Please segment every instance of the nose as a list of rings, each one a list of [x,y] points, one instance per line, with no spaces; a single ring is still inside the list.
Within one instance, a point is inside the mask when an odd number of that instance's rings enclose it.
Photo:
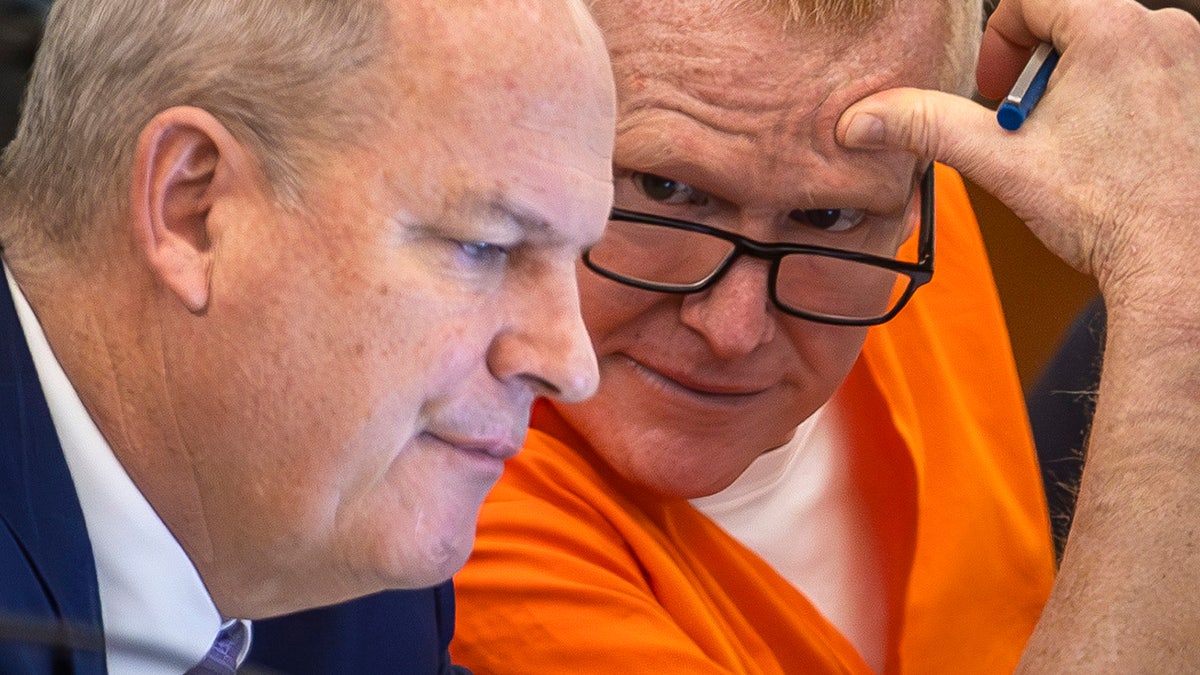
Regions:
[[[574,265],[573,260],[556,268],[552,274],[545,274],[508,296],[512,307],[507,326],[494,340],[488,355],[488,365],[493,375],[502,381],[520,380],[531,384],[536,395],[549,397],[566,402],[578,402],[592,395],[598,387],[599,375],[596,357],[580,312],[580,305]]]
[[[716,284],[703,292],[684,296],[680,311],[681,322],[702,336],[715,356],[728,359],[746,355],[774,338],[777,318],[775,309],[768,295],[770,262],[744,257],[734,262],[732,266]]]

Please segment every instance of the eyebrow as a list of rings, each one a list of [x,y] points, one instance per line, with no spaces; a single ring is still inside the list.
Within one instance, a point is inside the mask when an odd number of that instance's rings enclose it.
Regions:
[[[497,217],[515,225],[524,240],[538,241],[543,245],[555,246],[568,245],[581,250],[595,244],[599,239],[599,234],[581,245],[569,233],[570,227],[560,228],[533,209],[502,194],[491,194],[471,195],[467,200],[473,202],[472,210],[477,208],[479,215]]]
[[[526,235],[536,235],[553,236],[554,230],[550,222],[532,210],[501,195],[488,195],[470,199],[478,205],[481,213],[490,216],[496,216],[513,223]]]
[[[530,209],[500,194],[468,191],[444,203],[438,215],[421,223],[413,223],[424,229],[433,228],[457,231],[469,223],[476,236],[484,234],[480,228],[488,229],[493,236],[521,240],[538,236],[548,237],[554,231],[550,223]]]

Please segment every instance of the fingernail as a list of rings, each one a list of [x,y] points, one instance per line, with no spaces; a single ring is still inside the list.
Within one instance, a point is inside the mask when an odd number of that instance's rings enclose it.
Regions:
[[[847,126],[843,144],[849,147],[858,147],[862,148],[883,146],[885,138],[885,129],[883,121],[872,114],[859,112],[855,114]]]

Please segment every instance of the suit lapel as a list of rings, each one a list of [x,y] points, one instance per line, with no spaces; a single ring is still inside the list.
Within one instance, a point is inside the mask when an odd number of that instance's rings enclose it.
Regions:
[[[98,588],[92,551],[80,505],[7,284],[0,277],[0,516],[24,547],[38,576],[43,580],[49,601],[57,610],[59,619],[81,627],[101,628],[101,617]]]

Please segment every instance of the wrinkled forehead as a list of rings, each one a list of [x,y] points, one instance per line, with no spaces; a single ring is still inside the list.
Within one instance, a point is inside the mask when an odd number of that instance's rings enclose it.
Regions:
[[[652,3],[641,0],[597,0],[592,7],[609,45],[617,86],[619,110],[618,134],[636,133],[647,122],[661,123],[669,115],[673,125],[693,129],[679,137],[711,152],[740,146],[766,163],[777,152],[780,161],[794,161],[800,146],[827,159],[842,153],[832,134],[838,117],[849,104],[873,92],[896,86],[936,87],[946,54],[947,31],[942,3],[929,0],[901,0],[869,24],[848,29],[785,23],[779,14],[761,9],[766,0],[727,2],[679,0]]]

